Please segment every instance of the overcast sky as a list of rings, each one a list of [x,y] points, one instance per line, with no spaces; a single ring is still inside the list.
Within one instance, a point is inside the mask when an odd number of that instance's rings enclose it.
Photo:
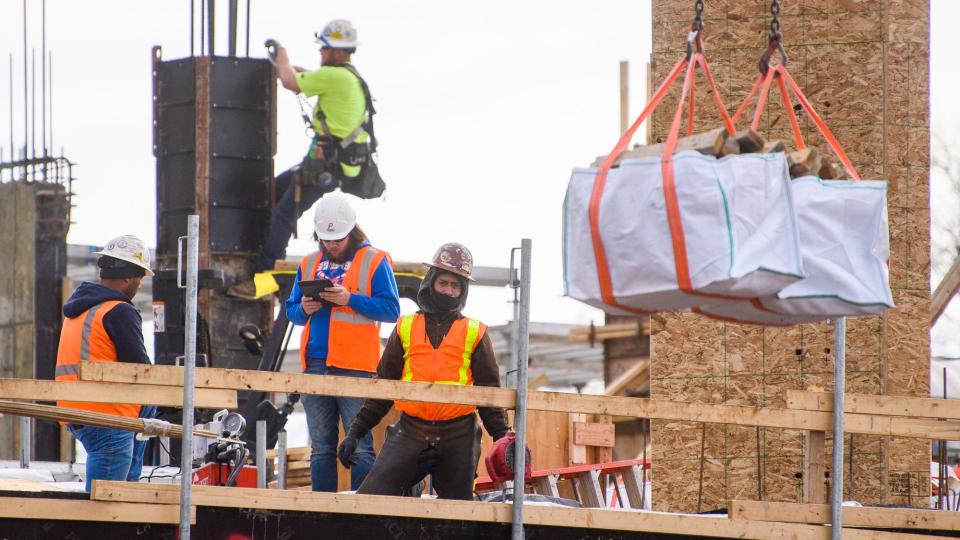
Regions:
[[[363,0],[333,5],[313,2],[252,0],[250,55],[263,56],[262,41],[272,36],[288,47],[293,62],[310,68],[320,61],[312,36],[331,18],[349,18],[357,25],[361,45],[354,59],[377,99],[381,170],[389,186],[385,200],[358,202],[359,219],[375,245],[389,251],[397,261],[426,260],[443,241],[463,241],[474,253],[478,266],[508,266],[510,249],[526,236],[534,240],[533,320],[583,323],[602,320],[601,312],[562,297],[561,207],[570,169],[587,163],[614,145],[618,131],[618,62],[631,62],[631,115],[640,111],[645,93],[645,67],[651,48],[650,2],[494,1],[477,4],[442,1],[394,2]],[[155,175],[151,144],[150,46],[161,44],[165,60],[189,55],[189,1],[144,2],[47,0],[47,46],[53,53],[54,146],[79,165],[70,243],[102,244],[112,236],[128,232],[155,244]],[[960,108],[947,94],[960,83],[946,38],[950,21],[960,20],[960,2],[932,0],[932,124],[960,142]],[[15,143],[23,144],[22,1],[1,0],[0,52],[14,53]],[[300,160],[307,144],[294,95],[281,90],[278,105],[279,124],[277,173]],[[510,319],[509,290],[472,290],[467,312],[493,325]],[[9,158],[9,68],[4,54],[0,78],[0,143]],[[936,329],[935,353],[952,350],[948,339],[960,324],[960,305],[954,305],[947,321]],[[30,0],[29,46],[40,49],[40,0]],[[226,54],[226,2],[220,1],[217,52]],[[292,241],[289,253],[302,254],[314,249],[307,240]],[[303,239],[310,236],[312,211],[298,225]],[[933,213],[958,211],[944,202]]]

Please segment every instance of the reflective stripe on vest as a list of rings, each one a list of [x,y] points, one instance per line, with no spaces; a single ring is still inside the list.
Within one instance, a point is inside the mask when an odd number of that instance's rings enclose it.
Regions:
[[[398,332],[404,353],[404,361],[402,373],[402,381],[411,381],[413,376],[410,366],[410,352],[411,348],[410,344],[411,330],[416,314],[412,314],[401,317]]]
[[[103,305],[102,303],[93,307],[88,311],[83,323],[81,335],[80,352],[80,361],[84,362],[89,360],[90,336],[92,328],[92,324],[97,313]],[[70,375],[79,376],[79,363],[72,363],[74,364],[60,365],[56,366],[55,371],[55,377]]]

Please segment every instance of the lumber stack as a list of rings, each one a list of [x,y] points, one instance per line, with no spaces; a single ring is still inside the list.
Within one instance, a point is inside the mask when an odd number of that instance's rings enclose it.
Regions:
[[[310,455],[311,451],[310,447],[296,447],[287,449],[287,464],[286,485],[287,489],[293,489],[305,487],[309,488],[311,484],[310,471]],[[272,449],[267,452],[267,460],[272,460],[274,468],[274,477],[279,477],[279,464],[278,453],[276,449]],[[277,479],[268,483],[268,487],[275,489],[279,487]]]
[[[802,149],[793,149],[781,140],[767,140],[751,129],[743,129],[731,135],[722,127],[678,139],[674,153],[691,150],[707,155],[718,157],[743,154],[781,152],[786,152],[791,178],[813,175],[825,179],[841,179],[845,177],[827,154],[809,146]],[[614,163],[613,167],[618,167],[623,160],[662,156],[665,148],[665,142],[651,145],[637,145],[621,154]],[[599,167],[607,156],[598,156],[590,166]]]

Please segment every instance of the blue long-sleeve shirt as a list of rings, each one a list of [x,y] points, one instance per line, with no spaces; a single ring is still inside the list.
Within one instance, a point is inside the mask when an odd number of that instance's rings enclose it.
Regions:
[[[371,297],[353,293],[347,305],[362,316],[375,321],[394,323],[400,315],[399,296],[394,274],[388,258],[384,258],[374,273],[371,285]],[[299,284],[302,279],[314,279],[314,276],[303,277],[299,268],[290,296],[285,303],[287,318],[295,325],[304,325],[310,320],[310,332],[308,344],[308,358],[327,358],[331,308],[324,306],[308,318],[301,304],[302,294]],[[321,262],[327,258],[325,254]]]

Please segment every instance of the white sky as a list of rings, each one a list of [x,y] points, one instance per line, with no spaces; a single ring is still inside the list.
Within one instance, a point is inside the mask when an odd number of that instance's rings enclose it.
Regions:
[[[651,50],[650,0],[596,2],[546,1],[466,3],[435,1],[352,1],[335,10],[319,2],[253,0],[250,48],[252,56],[263,55],[262,41],[271,36],[289,48],[293,61],[310,68],[320,60],[311,36],[331,18],[349,18],[358,26],[361,45],[354,62],[370,84],[377,101],[381,170],[389,185],[386,200],[359,202],[360,222],[377,246],[390,251],[396,261],[425,260],[443,241],[461,241],[470,247],[479,266],[508,266],[510,249],[527,236],[534,240],[532,320],[581,323],[603,320],[599,311],[562,297],[561,207],[570,169],[612,148],[618,132],[618,61],[631,61],[631,115],[639,111],[646,93],[644,68]],[[189,1],[140,2],[47,0],[47,47],[53,51],[54,146],[78,164],[74,218],[68,242],[101,244],[114,235],[129,232],[155,244],[155,175],[151,144],[150,46],[160,43],[165,59],[179,58],[189,53]],[[948,95],[960,82],[947,38],[949,23],[960,18],[960,1],[932,0],[932,125],[960,142],[960,105]],[[0,6],[0,52],[14,53],[15,144],[23,143],[22,1],[3,0]],[[294,96],[280,91],[277,173],[299,160],[307,145]],[[510,319],[510,291],[473,289],[467,311],[493,325]],[[959,301],[934,332],[934,354],[960,354],[955,338],[960,322]],[[9,158],[9,60],[0,56],[0,144]],[[40,0],[30,0],[30,47],[40,48]],[[957,202],[941,196],[934,178],[934,217],[957,213]],[[226,1],[219,0],[218,53],[226,54]],[[307,240],[292,241],[288,252],[302,254],[313,249]],[[303,238],[310,237],[310,211],[298,226]]]

